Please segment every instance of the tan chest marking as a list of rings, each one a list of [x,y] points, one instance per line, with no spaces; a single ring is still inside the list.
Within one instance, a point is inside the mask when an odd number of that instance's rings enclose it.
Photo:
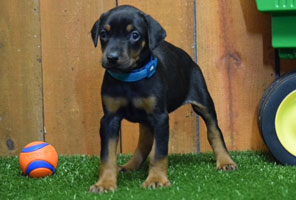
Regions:
[[[105,110],[106,108],[108,112],[113,113],[117,112],[121,107],[127,106],[128,103],[126,99],[122,97],[112,97],[105,95],[107,96],[102,96],[103,106],[104,104]]]
[[[155,96],[150,96],[152,97],[142,98],[137,98],[133,99],[133,103],[136,108],[145,110],[148,113],[152,113],[154,110],[156,106],[157,100]]]

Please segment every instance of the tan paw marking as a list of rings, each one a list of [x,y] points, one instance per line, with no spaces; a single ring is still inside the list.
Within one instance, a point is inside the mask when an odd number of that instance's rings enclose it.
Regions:
[[[96,193],[102,193],[111,192],[109,191],[114,192],[116,190],[117,186],[115,182],[110,180],[105,180],[107,181],[100,181],[96,184],[90,187],[89,192]]]
[[[144,183],[143,182],[143,187],[146,188],[157,189],[155,188],[167,187],[171,186],[171,184],[167,177],[163,175],[161,176],[148,176],[148,177]]]
[[[236,163],[231,159],[229,158],[230,159],[226,159],[221,161],[217,161],[217,170],[229,171],[233,171],[238,169],[238,167]]]

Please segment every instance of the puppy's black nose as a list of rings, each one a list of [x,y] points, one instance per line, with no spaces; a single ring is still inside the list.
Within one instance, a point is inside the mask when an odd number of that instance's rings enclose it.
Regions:
[[[108,61],[114,63],[118,61],[119,59],[119,52],[117,51],[112,51],[108,53],[107,56]]]

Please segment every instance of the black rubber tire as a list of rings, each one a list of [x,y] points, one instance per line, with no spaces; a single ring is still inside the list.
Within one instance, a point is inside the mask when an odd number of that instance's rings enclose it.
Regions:
[[[285,165],[296,165],[296,157],[287,151],[280,142],[277,135],[275,125],[275,119],[277,110],[281,103],[285,98],[286,96],[296,89],[296,72],[292,72],[281,77],[273,83],[267,90],[262,98],[261,102],[260,102],[258,118],[259,128],[261,132],[264,141],[270,151],[277,161]],[[296,118],[295,121],[296,124]]]

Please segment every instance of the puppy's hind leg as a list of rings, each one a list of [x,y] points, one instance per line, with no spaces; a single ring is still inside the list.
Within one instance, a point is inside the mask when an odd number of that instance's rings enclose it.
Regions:
[[[206,87],[204,81],[204,87],[200,87],[191,94],[190,102],[195,112],[202,117],[206,124],[207,128],[207,132],[208,140],[214,152],[216,158],[217,168],[218,170],[222,169],[223,170],[236,170],[237,166],[230,156],[226,147],[224,140],[223,135],[218,125],[217,117],[213,101]]]
[[[154,135],[151,129],[148,125],[144,124],[140,124],[140,134],[137,148],[133,156],[129,162],[119,168],[121,172],[122,171],[134,171],[140,168],[143,163],[146,159],[152,148],[154,137]]]

